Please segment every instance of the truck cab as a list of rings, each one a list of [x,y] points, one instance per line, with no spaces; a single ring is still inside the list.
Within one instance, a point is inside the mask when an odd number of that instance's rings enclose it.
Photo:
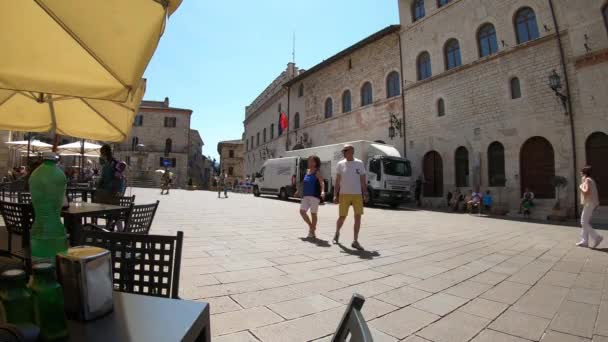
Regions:
[[[367,188],[370,204],[387,204],[392,207],[396,207],[400,204],[411,200],[411,186],[410,182],[411,172],[411,163],[407,160],[399,157],[385,156],[380,155],[369,158],[367,162]]]

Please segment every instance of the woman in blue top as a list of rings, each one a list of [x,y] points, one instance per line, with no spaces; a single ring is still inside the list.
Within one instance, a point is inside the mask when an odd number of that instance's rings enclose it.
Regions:
[[[313,155],[308,158],[307,164],[308,168],[304,179],[301,193],[302,197],[300,211],[302,217],[309,227],[308,239],[316,239],[315,231],[316,231],[318,207],[321,199],[325,197],[324,186],[324,181],[320,174],[319,169],[321,163],[319,157]],[[309,209],[311,213],[310,219],[307,213]]]

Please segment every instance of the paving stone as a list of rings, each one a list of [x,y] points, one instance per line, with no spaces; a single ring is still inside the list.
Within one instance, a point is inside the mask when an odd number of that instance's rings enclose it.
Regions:
[[[210,314],[217,314],[226,312],[237,311],[244,309],[228,296],[224,296],[220,297],[206,298],[199,300],[210,304]]]
[[[296,319],[262,327],[252,330],[253,334],[258,337],[261,341],[267,342],[300,341],[309,341],[334,333],[338,323],[344,312],[345,306],[310,315]]]
[[[329,298],[338,301],[346,305],[350,300],[354,292],[366,297],[372,297],[379,294],[389,291],[393,289],[393,287],[380,283],[376,281],[372,281],[364,283],[355,285],[328,292],[323,295]]]
[[[238,303],[245,308],[250,308],[285,301],[300,298],[306,295],[300,291],[295,290],[289,287],[279,287],[281,288],[276,288],[264,290],[233,295],[231,297]]]
[[[273,258],[269,258],[270,261],[277,265],[281,265],[297,263],[305,262],[313,260],[313,259],[307,256],[303,255],[292,255],[290,256],[285,256]]]
[[[395,311],[399,309],[399,307],[381,301],[374,298],[368,297],[365,301],[362,311],[362,313],[367,322],[373,319],[384,315],[390,312]]]
[[[576,279],[578,275],[574,273],[563,272],[559,271],[549,271],[539,282],[540,284],[544,284],[556,286],[560,286],[569,288],[573,286]]]
[[[608,301],[602,301],[600,306],[599,307],[599,313],[598,315],[594,333],[597,334],[601,335],[608,336]]]
[[[415,335],[413,335],[403,340],[400,341],[404,342],[429,342],[429,340],[425,339]]]
[[[375,296],[375,298],[385,302],[399,307],[403,307],[411,304],[429,296],[433,294],[432,293],[424,291],[408,286],[405,286],[400,288],[383,293]]]
[[[596,335],[594,335],[593,340],[593,342],[608,342],[608,337],[604,336]]]
[[[328,310],[333,308],[342,306],[342,304],[320,295],[315,295],[313,296],[305,297],[268,305],[267,307],[284,318],[288,320],[315,313]]]
[[[536,341],[540,340],[545,330],[549,324],[550,320],[510,310],[507,310],[492,323],[489,327],[490,329],[502,332],[508,334]]]
[[[553,266],[552,270],[557,271],[559,271],[571,273],[579,273],[584,265],[585,261],[561,261],[559,262]]]
[[[528,285],[506,281],[504,281],[488,291],[481,295],[481,298],[500,302],[508,304],[513,304],[531,287]]]
[[[510,306],[507,304],[491,301],[481,298],[476,298],[462,307],[457,310],[471,314],[493,320],[497,317]]]
[[[540,279],[551,269],[552,264],[550,263],[538,261],[535,261],[525,266],[519,271],[508,278],[509,281],[521,283],[530,285],[534,285]]]
[[[400,287],[414,283],[419,281],[422,279],[409,276],[402,274],[397,274],[386,277],[376,280],[380,283],[395,287],[395,288]]]
[[[439,275],[411,284],[410,287],[416,288],[427,291],[436,293],[442,291],[455,285],[461,282],[461,281],[453,278],[444,276],[443,275]]]
[[[562,302],[568,294],[568,289],[561,287],[545,285],[538,285],[533,287],[513,305],[512,310],[549,319],[552,319],[558,310]]]
[[[463,312],[455,311],[442,319],[425,328],[416,334],[422,337],[435,342],[464,342],[468,341],[486,326],[491,321],[481,317],[468,314]]]
[[[469,300],[464,298],[458,297],[451,295],[442,293],[438,293],[426,298],[416,302],[411,306],[440,316],[444,316],[453,311],[464,304]]]
[[[504,280],[508,277],[508,275],[494,272],[490,271],[486,271],[470,279],[473,281],[492,285],[496,285]]]
[[[473,342],[528,342],[529,340],[524,339],[489,329],[485,329],[471,341]]]
[[[244,331],[240,332],[226,335],[218,336],[213,337],[213,342],[259,342],[259,340],[257,339],[252,335],[248,332]]]
[[[370,327],[370,332],[372,336],[374,342],[396,342],[399,340],[394,337],[380,331],[372,327],[371,329]]]
[[[565,334],[559,332],[553,331],[548,331],[543,337],[540,342],[591,342],[591,340],[587,338]]]
[[[214,315],[210,318],[213,323],[211,323],[212,336],[228,334],[254,328],[283,321],[283,319],[265,307],[258,307],[234,312],[230,312]]]
[[[273,277],[278,276],[286,274],[285,273],[273,267],[269,267],[267,268],[251,269],[220,273],[215,273],[212,275],[222,283],[231,283],[254,279],[258,279],[261,277]]]
[[[416,267],[402,271],[403,274],[423,279],[429,278],[447,271],[449,269],[441,267],[432,265],[423,265],[425,266]]]
[[[410,307],[406,307],[369,322],[369,325],[381,331],[397,338],[402,339],[406,337],[437,320],[439,316],[420,310]]]
[[[575,288],[571,288],[567,298],[571,301],[585,303],[595,305],[599,305],[601,301],[602,295],[602,290],[597,290],[585,288]]]
[[[580,303],[569,301],[564,301],[561,306],[557,314],[551,323],[551,329],[560,332],[590,338],[593,336],[594,327],[598,312],[598,306],[584,303]]]
[[[334,290],[348,287],[348,285],[331,278],[325,278],[316,280],[304,282],[291,285],[289,287],[297,291],[307,294],[312,294],[323,293]]]
[[[386,277],[386,274],[367,269],[362,271],[349,273],[333,277],[335,279],[341,282],[349,285],[353,285],[380,278]]]
[[[604,286],[605,275],[596,273],[584,272],[579,274],[574,284],[574,287],[593,289],[597,290],[601,290]]]
[[[447,289],[441,292],[469,299],[475,298],[490,289],[492,285],[477,282],[473,281],[465,281],[461,283]]]

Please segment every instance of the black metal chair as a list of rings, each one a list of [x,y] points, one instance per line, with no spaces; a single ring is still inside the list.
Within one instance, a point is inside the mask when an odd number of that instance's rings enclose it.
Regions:
[[[97,231],[82,231],[81,245],[95,246],[107,249],[111,252],[113,281],[114,289],[118,291],[168,298],[178,298],[180,272],[183,237],[183,232],[178,231],[176,236],[147,235],[122,233],[112,233]]]
[[[373,342],[373,339],[365,320],[361,313],[361,310],[365,301],[364,297],[355,293],[352,297],[349,304],[331,341],[334,342],[344,342],[348,341],[357,342]]]
[[[103,227],[93,223],[83,225],[83,230],[92,230],[110,232],[120,232],[138,234],[148,234],[150,230],[157,209],[159,204],[159,200],[154,203],[145,205],[135,205],[131,204],[124,212],[114,218],[106,218],[107,222]],[[119,227],[119,223],[122,223],[122,227]]]
[[[121,196],[119,199],[119,205],[125,207],[130,207],[135,201],[135,195],[131,196]]]
[[[22,260],[26,263],[28,270],[31,263],[30,246],[30,230],[34,221],[34,212],[31,204],[7,202],[5,201],[0,201],[0,213],[4,221],[6,227],[8,240],[8,245],[5,251],[8,255],[13,256]],[[21,236],[22,244],[22,250],[18,251],[13,251],[13,235],[17,235]]]
[[[27,204],[31,204],[32,202],[31,198],[31,194],[26,192],[23,192],[18,194],[18,203]]]

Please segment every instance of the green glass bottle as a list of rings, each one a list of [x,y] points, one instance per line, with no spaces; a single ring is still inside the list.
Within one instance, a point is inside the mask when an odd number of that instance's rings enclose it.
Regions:
[[[23,270],[8,270],[0,274],[0,300],[2,304],[1,314],[7,323],[16,324],[34,324],[32,292],[26,286],[27,277]]]
[[[32,174],[29,181],[30,190],[35,214],[35,219],[31,231],[31,247],[32,261],[35,263],[41,263],[46,262],[55,263],[55,257],[57,253],[65,253],[68,248],[65,229],[60,219],[61,211],[66,190],[67,181],[64,173],[56,164],[56,158],[54,154],[48,154],[43,162]]]
[[[64,300],[63,291],[61,285],[56,281],[54,264],[49,263],[42,263],[33,265],[33,279],[30,286],[33,294],[33,298],[35,322],[40,328],[41,337],[46,341],[53,341],[62,339],[68,336],[67,323],[64,308]]]

